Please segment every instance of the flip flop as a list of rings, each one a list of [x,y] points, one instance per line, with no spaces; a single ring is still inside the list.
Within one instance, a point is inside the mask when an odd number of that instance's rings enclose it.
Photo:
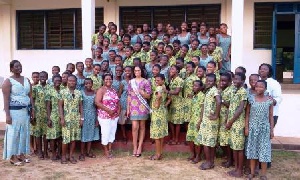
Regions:
[[[77,162],[77,161],[73,155],[70,159],[70,161],[72,164],[76,164]]]

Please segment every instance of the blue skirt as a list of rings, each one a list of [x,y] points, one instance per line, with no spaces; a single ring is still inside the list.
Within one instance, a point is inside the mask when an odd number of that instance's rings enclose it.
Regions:
[[[8,160],[10,159],[12,155],[29,154],[30,152],[30,124],[28,112],[27,108],[22,108],[24,109],[16,110],[10,110],[10,114],[12,119],[12,124],[7,124],[6,126],[6,130],[4,140],[3,158],[4,160]]]

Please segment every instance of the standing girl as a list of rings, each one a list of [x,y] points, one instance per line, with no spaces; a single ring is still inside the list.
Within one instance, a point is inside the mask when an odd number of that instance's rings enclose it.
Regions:
[[[125,60],[126,56],[125,54],[124,45],[123,41],[119,41],[117,45],[117,55],[120,55],[122,58],[122,60]]]
[[[171,66],[169,74],[170,78],[170,82],[169,86],[170,90],[166,92],[171,98],[171,103],[168,116],[170,124],[169,125],[171,129],[171,139],[169,143],[170,144],[175,145],[180,144],[179,139],[180,129],[180,125],[184,123],[183,111],[182,106],[182,90],[184,81],[179,77],[179,72],[180,70],[178,66],[174,65],[172,66]]]
[[[157,51],[154,51],[150,52],[150,62],[145,65],[145,69],[147,74],[147,79],[151,78],[153,77],[152,70],[153,66],[158,63],[157,60]]]
[[[207,74],[206,77],[206,93],[202,112],[200,116],[200,128],[198,134],[198,140],[200,144],[204,146],[204,152],[206,161],[205,162],[201,164],[200,169],[205,170],[212,169],[214,166],[215,151],[215,147],[217,143],[218,132],[219,126],[219,119],[221,104],[221,98],[217,89],[215,85],[216,81],[216,76],[213,74]]]
[[[97,157],[91,152],[91,145],[92,141],[100,140],[99,139],[99,123],[97,119],[96,108],[94,104],[95,95],[95,91],[92,90],[93,81],[89,78],[84,79],[84,90],[82,91],[83,105],[83,117],[84,119],[82,124],[81,135],[81,155],[79,156],[79,160],[84,162],[85,158],[85,153],[87,157],[93,158]],[[85,152],[85,148],[86,146],[86,150]]]
[[[267,179],[266,174],[267,166],[267,162],[271,162],[271,140],[274,136],[274,132],[273,129],[274,125],[273,112],[273,103],[268,96],[264,94],[267,88],[267,83],[263,80],[258,80],[255,87],[256,95],[253,99],[254,100],[247,105],[246,118],[245,135],[248,136],[248,140],[247,149],[246,153],[247,159],[250,159],[251,174],[248,177],[248,179],[253,179],[255,173],[256,161],[259,161],[261,164],[261,174],[260,179]]]
[[[230,37],[227,33],[227,28],[228,30],[227,24],[223,23],[220,26],[220,34],[217,35],[217,41],[219,42],[219,46],[221,47],[223,52],[222,57],[222,67],[221,72],[228,71],[232,70],[231,69],[231,35]]]
[[[63,164],[67,164],[67,158],[66,156],[68,148],[68,144],[70,149],[69,154],[70,161],[73,165],[74,164],[78,163],[74,156],[75,145],[75,141],[77,140],[81,140],[81,132],[80,125],[81,127],[84,119],[83,114],[82,97],[81,92],[75,89],[76,87],[76,80],[77,82],[76,76],[72,75],[69,75],[67,83],[69,88],[61,90],[61,97],[58,104],[59,108],[60,117],[62,128],[62,154],[61,163]]]
[[[119,98],[116,91],[112,88],[113,76],[108,73],[103,75],[103,80],[104,84],[97,92],[95,100],[95,103],[97,107],[98,111],[98,120],[100,124],[101,130],[101,142],[104,147],[104,151],[105,155],[109,159],[113,157],[112,154],[112,143],[114,142],[116,133],[118,120],[121,109],[120,107]]]
[[[48,90],[45,98],[47,110],[47,123],[48,127],[47,128],[46,139],[51,141],[50,142],[50,146],[52,154],[51,161],[56,161],[60,159],[61,155],[61,128],[59,112],[58,104],[60,97],[60,85],[62,81],[62,78],[58,75],[54,75],[53,78],[52,83],[53,81],[53,86],[48,89],[50,90]]]
[[[102,56],[104,60],[109,60],[109,50],[110,50],[109,46],[110,42],[109,38],[104,38],[103,43],[103,48],[102,46],[103,49]]]
[[[87,78],[91,78],[93,82],[93,84],[92,88],[95,92],[96,91],[102,86],[102,79],[99,75],[101,68],[102,67],[98,64],[95,64],[93,67],[93,74]]]
[[[233,151],[233,155],[235,164],[235,169],[231,171],[228,172],[229,175],[235,177],[240,177],[244,174],[242,172],[243,168],[244,152],[245,137],[244,133],[245,123],[245,107],[247,99],[247,92],[244,88],[243,85],[245,81],[245,74],[241,73],[236,73],[234,77],[233,81],[235,88],[233,94],[233,95],[230,100],[229,110],[228,117],[226,124],[226,130],[229,130],[229,143],[230,147]]]
[[[85,61],[85,67],[83,71],[83,76],[86,77],[90,76],[93,72],[93,60],[90,58],[86,58]]]
[[[121,107],[121,111],[118,123],[120,125],[123,139],[124,143],[127,143],[127,138],[125,126],[127,118],[127,113],[126,115],[127,108],[127,104],[128,88],[128,84],[132,77],[132,68],[129,66],[128,66],[124,68],[124,78],[121,82],[122,92],[120,100]]]
[[[159,74],[159,75],[155,77],[156,85],[156,89],[153,93],[151,106],[153,110],[152,114],[151,114],[150,135],[150,139],[155,139],[156,153],[156,154],[151,156],[149,160],[159,160],[162,158],[163,144],[164,137],[168,135],[168,128],[167,113],[167,109],[165,105],[166,103],[167,98],[167,94],[165,92],[165,88],[164,83],[165,79],[163,74]]]
[[[83,74],[84,69],[84,65],[83,62],[77,62],[76,65],[77,74],[76,75],[77,80],[76,89],[80,91],[84,89],[84,82],[85,76]]]
[[[197,126],[202,109],[205,96],[206,95],[202,92],[204,89],[204,85],[201,80],[196,80],[194,81],[193,82],[193,92],[192,96],[191,113],[191,119],[188,125],[188,131],[187,129],[186,139],[189,143],[191,155],[191,156],[187,159],[192,161],[192,163],[198,163],[200,160],[200,146],[197,144],[196,139],[198,134],[198,130]]]
[[[141,157],[143,143],[145,135],[145,125],[146,121],[149,117],[149,114],[151,110],[148,104],[146,99],[150,99],[151,91],[151,86],[149,81],[142,77],[142,72],[143,68],[140,66],[136,66],[134,69],[134,74],[135,78],[131,80],[130,81],[128,87],[127,113],[127,117],[129,117],[132,122],[132,126],[133,146],[133,156],[137,157]],[[137,144],[138,138],[138,134],[139,136],[139,144]]]
[[[190,34],[187,30],[188,26],[186,22],[182,22],[181,26],[181,30],[180,34],[177,35],[177,40],[179,40],[183,46],[185,44],[187,45],[189,44]]]

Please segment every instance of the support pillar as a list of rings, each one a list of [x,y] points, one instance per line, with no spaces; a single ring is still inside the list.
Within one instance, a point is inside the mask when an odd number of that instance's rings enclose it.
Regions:
[[[232,19],[231,23],[232,27],[232,33],[231,52],[231,69],[233,72],[235,68],[239,66],[243,66],[243,54],[244,50],[243,47],[244,41],[243,37],[244,27],[244,0],[232,0]]]
[[[82,54],[83,58],[92,57],[91,47],[92,37],[92,36],[95,32],[95,0],[81,0],[82,18]]]

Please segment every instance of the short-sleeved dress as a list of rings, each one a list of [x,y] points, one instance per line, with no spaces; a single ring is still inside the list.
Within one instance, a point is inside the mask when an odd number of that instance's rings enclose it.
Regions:
[[[216,102],[215,97],[219,95],[219,93],[216,87],[212,86],[206,93],[204,103],[203,115],[202,120],[198,134],[197,144],[199,144],[210,147],[215,147],[217,143],[218,134],[219,126],[219,119],[214,120],[210,120],[209,116],[213,113],[215,113],[216,106]]]
[[[80,91],[76,90],[74,90],[74,98],[73,96],[69,89],[67,88],[68,89],[61,90],[61,100],[63,100],[64,104],[64,115],[65,125],[62,129],[62,134],[63,144],[67,144],[71,142],[72,141],[81,140],[81,136],[80,119],[79,104],[82,100],[82,96]]]
[[[152,110],[153,110],[151,115],[150,134],[150,138],[155,139],[159,139],[164,137],[168,135],[168,126],[167,113],[167,109],[165,106],[166,101],[167,97],[167,94],[163,91],[163,87],[161,86],[157,86],[156,91],[154,91],[152,98]],[[157,99],[156,93],[158,92],[162,93],[161,102],[159,108],[154,107],[154,104]]]
[[[121,83],[123,86],[122,93],[120,99],[121,111],[119,119],[119,122],[118,123],[123,125],[124,124],[125,124],[127,117],[126,118],[127,104],[128,88],[128,83],[125,79],[121,81]]]
[[[228,109],[225,105],[221,105],[220,116],[220,123],[219,136],[218,140],[219,139],[220,146],[227,146],[229,143],[230,131],[228,130],[226,130],[226,126],[228,114]],[[222,102],[223,100],[226,102],[230,102],[230,100],[232,96],[233,90],[233,86],[229,86],[221,92]]]
[[[154,77],[153,76],[152,72],[153,64],[152,63],[148,63],[145,65],[145,69],[147,74],[147,79]]]
[[[85,95],[87,94],[83,91],[82,90],[83,108],[83,115],[84,119],[81,131],[81,142],[89,142],[99,140],[99,126],[97,127],[96,128],[95,124],[97,120],[97,112],[96,108],[94,104],[95,94],[91,95]]]
[[[184,123],[183,110],[183,103],[182,105],[183,100],[182,95],[182,91],[184,80],[182,80],[179,76],[175,77],[177,78],[171,79],[169,87],[173,92],[176,88],[181,88],[181,90],[178,95],[171,95],[171,102],[169,110],[169,121],[174,124],[182,124]]]
[[[231,129],[230,130],[229,144],[231,149],[236,150],[242,150],[244,149],[245,139],[244,131],[245,123],[245,112],[246,102],[242,113],[241,114],[235,121],[232,125]],[[234,90],[230,102],[228,118],[228,121],[230,121],[233,117],[240,104],[241,101],[247,101],[247,91],[242,87],[238,89],[236,89]]]
[[[184,81],[183,92],[183,108],[184,118],[185,122],[190,122],[192,113],[192,98],[189,97],[189,95],[193,95],[193,83],[194,81],[199,79],[195,74],[191,74],[191,75],[187,77]]]
[[[198,134],[197,124],[198,124],[200,117],[203,104],[205,96],[205,94],[204,93],[200,91],[198,94],[193,97],[191,107],[191,115],[190,117],[191,119],[188,125],[188,128],[186,136],[186,141],[188,141],[195,142]]]
[[[50,87],[48,84],[43,87],[42,85],[38,84],[32,88],[33,93],[32,94],[35,103],[34,106],[35,110],[36,124],[34,125],[33,132],[33,136],[37,137],[41,137],[45,135],[46,135],[47,129],[47,117],[46,104],[45,97],[47,92]]]
[[[138,82],[134,79],[133,79],[129,81],[128,88],[128,99],[130,103],[129,106],[130,116],[130,120],[147,120],[149,117],[149,113],[150,113],[149,109],[147,109],[145,105],[141,102],[136,94],[133,89],[132,84],[132,83],[136,83],[138,89],[144,90],[146,93],[151,94],[151,86],[149,81],[145,79],[141,80],[143,81]],[[137,93],[139,93],[138,91]]]
[[[230,71],[231,69],[231,64],[230,59],[228,62],[227,57],[229,52],[229,48],[231,44],[231,36],[224,37],[220,35],[217,36],[219,42],[219,46],[221,47],[223,52],[222,57],[222,67],[221,72]]]
[[[121,84],[121,81],[114,79],[112,85],[112,87],[117,93],[118,94]]]
[[[187,36],[181,36],[179,35],[181,34],[177,35],[177,41],[178,39],[181,43],[181,45],[187,44],[188,45],[190,41],[190,33],[189,32],[185,35]]]
[[[213,61],[213,57],[208,55],[206,58],[204,58],[200,57],[200,65],[206,67],[207,67],[208,62]]]
[[[57,91],[54,87],[51,87],[47,92],[45,99],[47,101],[45,102],[50,101],[51,108],[50,117],[50,118],[52,122],[52,127],[47,127],[47,131],[46,136],[47,139],[56,139],[60,137],[61,137],[61,127],[59,113],[58,102],[61,97],[60,92],[61,91]]]
[[[86,71],[86,67],[83,71],[83,76],[88,77],[92,75],[93,73],[93,71],[88,71],[90,72]]]
[[[77,81],[76,88],[77,90],[82,91],[84,88],[84,82],[85,78],[81,78],[77,76],[75,77],[77,77]]]
[[[272,100],[268,100],[263,102],[258,102],[253,99],[254,100],[249,103],[251,104],[249,120],[249,130],[248,141],[246,149],[246,153],[247,159],[258,159],[260,163],[261,162],[271,162],[271,146],[270,133],[269,112],[269,108],[272,104]]]

